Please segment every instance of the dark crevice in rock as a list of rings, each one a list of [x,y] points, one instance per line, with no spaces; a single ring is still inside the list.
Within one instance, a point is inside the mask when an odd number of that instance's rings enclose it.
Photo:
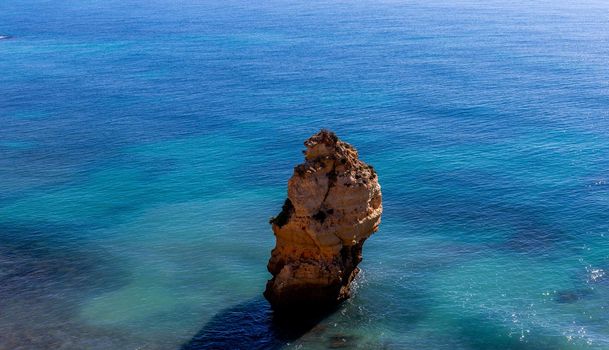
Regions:
[[[346,272],[344,276],[343,285],[347,285],[354,276],[353,273],[357,274],[357,266],[362,260],[362,250],[365,239],[351,246],[343,246],[340,252],[342,266],[345,272]]]
[[[301,177],[305,175],[306,169],[306,164],[299,164],[294,168],[294,172]]]
[[[274,224],[280,227],[284,226],[289,220],[291,216],[294,212],[294,208],[289,198],[287,199],[286,199],[282,207],[282,211],[275,217],[271,218],[270,223],[270,224]]]
[[[320,210],[314,215],[312,217],[319,222],[323,224],[327,216],[325,212],[322,210]]]
[[[334,187],[335,186],[337,179],[336,166],[335,162],[333,162],[333,166],[331,171],[327,174],[328,180],[328,187],[323,199],[322,204],[323,205],[328,197],[329,194],[333,186]]]

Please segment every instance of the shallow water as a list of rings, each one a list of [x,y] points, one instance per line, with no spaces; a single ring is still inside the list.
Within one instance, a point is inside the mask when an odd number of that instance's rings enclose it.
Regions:
[[[609,349],[609,65],[608,3],[602,2],[555,2],[389,1],[290,2],[98,1],[8,1],[0,3],[0,34],[11,38],[0,42],[0,260],[0,349],[202,349],[223,346],[232,348],[359,349]],[[383,187],[385,213],[380,231],[367,242],[355,296],[322,321],[292,326],[274,320],[261,296],[268,275],[265,265],[275,241],[267,221],[280,210],[293,166],[301,161],[302,141],[322,127],[330,128],[358,148],[363,159],[376,167]]]

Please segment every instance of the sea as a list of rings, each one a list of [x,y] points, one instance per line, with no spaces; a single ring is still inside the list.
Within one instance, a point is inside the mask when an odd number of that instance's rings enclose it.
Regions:
[[[527,0],[337,0],[333,1],[157,0],[3,0],[0,4],[0,350],[76,349],[83,350],[311,349],[554,350],[609,349],[609,1]],[[275,242],[268,219],[280,212],[294,166],[302,162],[303,141],[325,127],[357,148],[362,159],[376,168],[382,188],[384,211],[380,230],[367,240],[353,297],[330,314],[307,322],[279,320],[261,295],[270,275],[265,267]]]

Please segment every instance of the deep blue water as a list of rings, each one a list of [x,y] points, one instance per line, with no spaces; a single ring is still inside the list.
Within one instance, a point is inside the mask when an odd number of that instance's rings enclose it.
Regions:
[[[483,4],[473,1],[192,1],[81,0],[77,1],[9,0],[0,2],[0,36],[11,36],[0,40],[0,349],[200,349],[224,347],[234,349],[321,349],[341,347],[352,349],[609,349],[609,146],[609,3],[602,1],[490,1]],[[267,219],[279,212],[293,166],[301,161],[302,141],[325,126],[358,148],[363,159],[376,167],[383,189],[385,209],[381,229],[366,244],[355,296],[328,318],[303,324],[276,322],[261,295],[267,278],[266,264],[275,241]]]

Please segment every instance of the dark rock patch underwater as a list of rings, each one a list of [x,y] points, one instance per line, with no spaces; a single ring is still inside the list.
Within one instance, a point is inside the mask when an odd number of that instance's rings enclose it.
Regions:
[[[118,348],[133,341],[128,334],[119,330],[88,326],[80,323],[77,317],[81,302],[98,289],[110,290],[118,288],[127,283],[129,276],[119,267],[120,262],[107,252],[81,239],[76,240],[75,229],[39,223],[35,226],[0,224],[0,349],[99,349]]]

